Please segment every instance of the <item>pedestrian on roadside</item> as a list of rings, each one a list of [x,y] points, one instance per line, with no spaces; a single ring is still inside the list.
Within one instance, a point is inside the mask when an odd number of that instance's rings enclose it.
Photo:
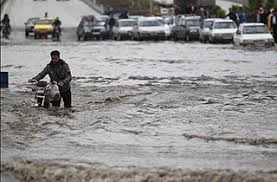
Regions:
[[[273,31],[272,26],[272,21],[273,13],[274,9],[272,9],[274,8],[270,9],[269,13],[270,11],[270,13],[267,18],[268,22],[267,20],[267,24],[269,32],[272,32]]]
[[[237,24],[238,23],[237,20],[237,16],[235,12],[234,12],[232,8],[229,8],[229,13],[223,18],[230,17],[228,18],[232,20]]]
[[[110,18],[108,23],[109,27],[109,37],[112,38],[112,33],[113,35],[112,30],[113,32],[113,27],[114,27],[116,22],[113,14]]]
[[[237,14],[237,19],[239,23],[240,24],[246,22],[247,22],[246,17],[246,15],[242,7],[241,8],[240,6],[239,11]]]
[[[10,20],[8,14],[5,14],[2,20],[1,21],[2,24],[5,25],[9,25],[10,24]]]
[[[10,21],[8,14],[5,14],[2,20],[1,21],[0,30],[1,32],[3,28],[3,32],[1,33],[6,32],[7,35],[9,35],[12,29],[11,30]]]
[[[272,22],[272,26],[273,36],[276,44],[277,42],[277,10],[275,10],[273,11]]]
[[[266,14],[263,7],[259,7],[261,8],[258,8],[256,16],[256,22],[258,23],[262,23],[267,24],[266,19],[267,19]]]
[[[50,53],[51,59],[50,63],[46,65],[46,67],[37,75],[30,80],[28,81],[32,82],[32,80],[34,80],[38,81],[42,79],[48,74],[50,78],[50,81],[56,81],[60,91],[61,97],[58,101],[52,103],[52,107],[53,106],[59,107],[61,102],[61,98],[63,98],[64,106],[66,108],[70,108],[71,106],[71,92],[70,83],[72,79],[70,68],[66,62],[60,58],[60,52],[57,50],[55,50]]]
[[[207,18],[208,17],[207,12],[204,8],[205,7],[200,7],[196,14],[200,16],[201,18],[201,20],[203,20]]]
[[[195,14],[196,9],[194,5],[191,3],[190,4],[187,9],[187,13],[192,15]]]

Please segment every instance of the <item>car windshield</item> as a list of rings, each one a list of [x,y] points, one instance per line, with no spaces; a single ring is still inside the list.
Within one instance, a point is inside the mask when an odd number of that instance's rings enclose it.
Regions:
[[[104,16],[100,16],[95,18],[97,18],[97,19],[103,22],[105,22],[109,17]]]
[[[119,23],[120,27],[132,27],[136,25],[138,23],[135,21],[120,21]]]
[[[35,23],[40,20],[38,19],[40,18],[32,18],[27,21],[29,23]]]
[[[173,24],[174,23],[174,19],[171,17],[166,17],[165,19],[164,17],[164,22],[167,24]]]
[[[187,20],[186,23],[188,27],[192,27],[199,26],[201,25],[201,21],[199,20]]]
[[[45,19],[44,20],[40,20],[35,24],[53,24],[54,20]]]
[[[245,34],[249,34],[262,33],[268,33],[268,30],[266,26],[265,25],[261,25],[259,26],[245,26],[243,30],[244,35]]]
[[[213,21],[206,21],[204,25],[204,28],[208,28],[213,26]]]
[[[93,26],[93,21],[84,21],[83,24],[84,26],[88,27]]]
[[[161,26],[161,23],[158,21],[150,20],[152,21],[141,21],[139,22],[139,26],[144,27],[159,26]]]
[[[232,22],[215,22],[214,28],[217,29],[231,29],[236,28],[236,25]]]
[[[103,25],[101,21],[95,20],[97,21],[85,21],[84,20],[83,25],[88,27],[95,26],[102,26]]]

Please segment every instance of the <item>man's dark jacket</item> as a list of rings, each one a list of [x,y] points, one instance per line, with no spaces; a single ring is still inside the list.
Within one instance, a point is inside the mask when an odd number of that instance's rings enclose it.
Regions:
[[[50,78],[51,82],[54,81],[58,82],[57,83],[62,81],[63,82],[63,86],[59,86],[60,92],[64,92],[70,89],[70,83],[72,79],[71,72],[68,65],[64,60],[60,59],[58,63],[56,64],[54,64],[51,62],[44,68],[42,72],[41,72],[36,76],[32,79],[39,80],[43,79],[47,74],[48,74]]]

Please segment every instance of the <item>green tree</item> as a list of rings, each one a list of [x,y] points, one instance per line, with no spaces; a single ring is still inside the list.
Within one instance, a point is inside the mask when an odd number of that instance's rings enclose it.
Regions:
[[[133,9],[133,8],[136,9],[149,9],[150,7],[150,2],[153,0],[129,0],[128,5],[129,3],[129,7]]]
[[[244,4],[243,9],[249,12],[254,12],[257,8],[262,7],[263,7],[263,0],[248,0],[246,4]]]

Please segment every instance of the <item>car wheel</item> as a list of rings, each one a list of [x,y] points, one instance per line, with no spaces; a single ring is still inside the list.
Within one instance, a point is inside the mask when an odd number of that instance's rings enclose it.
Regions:
[[[134,35],[135,34],[131,34],[130,36],[130,40],[133,41],[135,40]]]
[[[178,38],[176,32],[173,36],[174,41],[178,41]]]
[[[213,38],[210,36],[209,37],[209,43],[213,44],[214,42]]]
[[[202,44],[204,42],[202,37],[199,37],[199,40]]]
[[[121,37],[119,33],[116,40],[119,41],[121,40]]]
[[[186,36],[186,41],[190,41],[190,38],[188,34]]]
[[[205,37],[203,37],[203,43],[206,43],[207,41]]]
[[[115,34],[112,34],[111,39],[112,40],[116,40],[116,38]]]
[[[88,38],[84,35],[83,34],[81,40],[84,41],[88,40],[86,39]]]
[[[142,41],[142,39],[139,33],[138,35],[138,41]]]

